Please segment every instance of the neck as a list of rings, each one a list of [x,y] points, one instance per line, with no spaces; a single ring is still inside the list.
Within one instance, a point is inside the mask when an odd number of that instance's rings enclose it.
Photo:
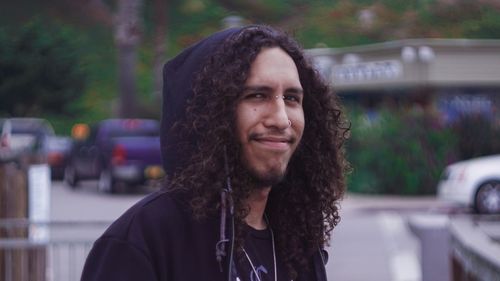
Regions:
[[[253,228],[258,230],[262,230],[267,228],[267,224],[264,218],[264,214],[269,194],[271,187],[255,190],[249,197],[246,202],[250,210],[248,214],[244,219],[247,224]]]

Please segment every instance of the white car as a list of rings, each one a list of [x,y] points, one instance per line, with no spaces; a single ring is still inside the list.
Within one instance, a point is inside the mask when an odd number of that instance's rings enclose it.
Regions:
[[[445,200],[472,207],[477,213],[489,214],[500,213],[500,155],[492,155],[454,163],[446,167],[438,185],[437,194],[439,199]]]

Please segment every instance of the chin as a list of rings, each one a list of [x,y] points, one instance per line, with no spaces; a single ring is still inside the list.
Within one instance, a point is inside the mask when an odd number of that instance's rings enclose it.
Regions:
[[[281,170],[271,170],[263,172],[254,171],[250,171],[250,173],[254,181],[257,188],[266,188],[277,184],[281,182],[282,182],[285,177],[286,173],[286,169],[285,171]]]

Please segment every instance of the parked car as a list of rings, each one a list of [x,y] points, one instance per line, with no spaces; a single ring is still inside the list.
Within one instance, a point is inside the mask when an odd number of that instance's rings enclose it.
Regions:
[[[65,167],[66,167],[69,157],[72,148],[73,142],[71,138],[66,136],[51,136],[48,140],[48,147],[47,160],[49,165],[51,169],[51,177],[58,180],[63,179]]]
[[[15,151],[22,151],[27,152],[34,156],[40,157],[43,161],[47,155],[49,149],[48,146],[49,145],[48,140],[55,135],[53,127],[47,120],[40,118],[5,118],[0,120],[0,132],[1,130],[0,143],[1,146]]]
[[[471,207],[478,213],[489,214],[500,213],[500,155],[491,155],[454,163],[446,167],[439,182],[438,187],[437,194],[440,199]]]
[[[77,187],[80,180],[98,180],[98,191],[114,193],[125,187],[127,189],[132,186],[142,185],[163,178],[159,132],[160,128],[158,120],[144,119],[108,119],[100,122],[91,128],[88,137],[80,127],[72,131],[87,137],[80,140],[75,140],[64,175],[65,180],[71,187]]]

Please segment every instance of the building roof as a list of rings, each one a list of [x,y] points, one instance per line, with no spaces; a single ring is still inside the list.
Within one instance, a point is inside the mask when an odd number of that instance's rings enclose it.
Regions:
[[[489,87],[500,88],[500,40],[492,39],[406,39],[373,44],[340,48],[326,48],[310,49],[306,51],[320,71],[333,85],[338,91],[375,90],[396,88],[433,87]]]

